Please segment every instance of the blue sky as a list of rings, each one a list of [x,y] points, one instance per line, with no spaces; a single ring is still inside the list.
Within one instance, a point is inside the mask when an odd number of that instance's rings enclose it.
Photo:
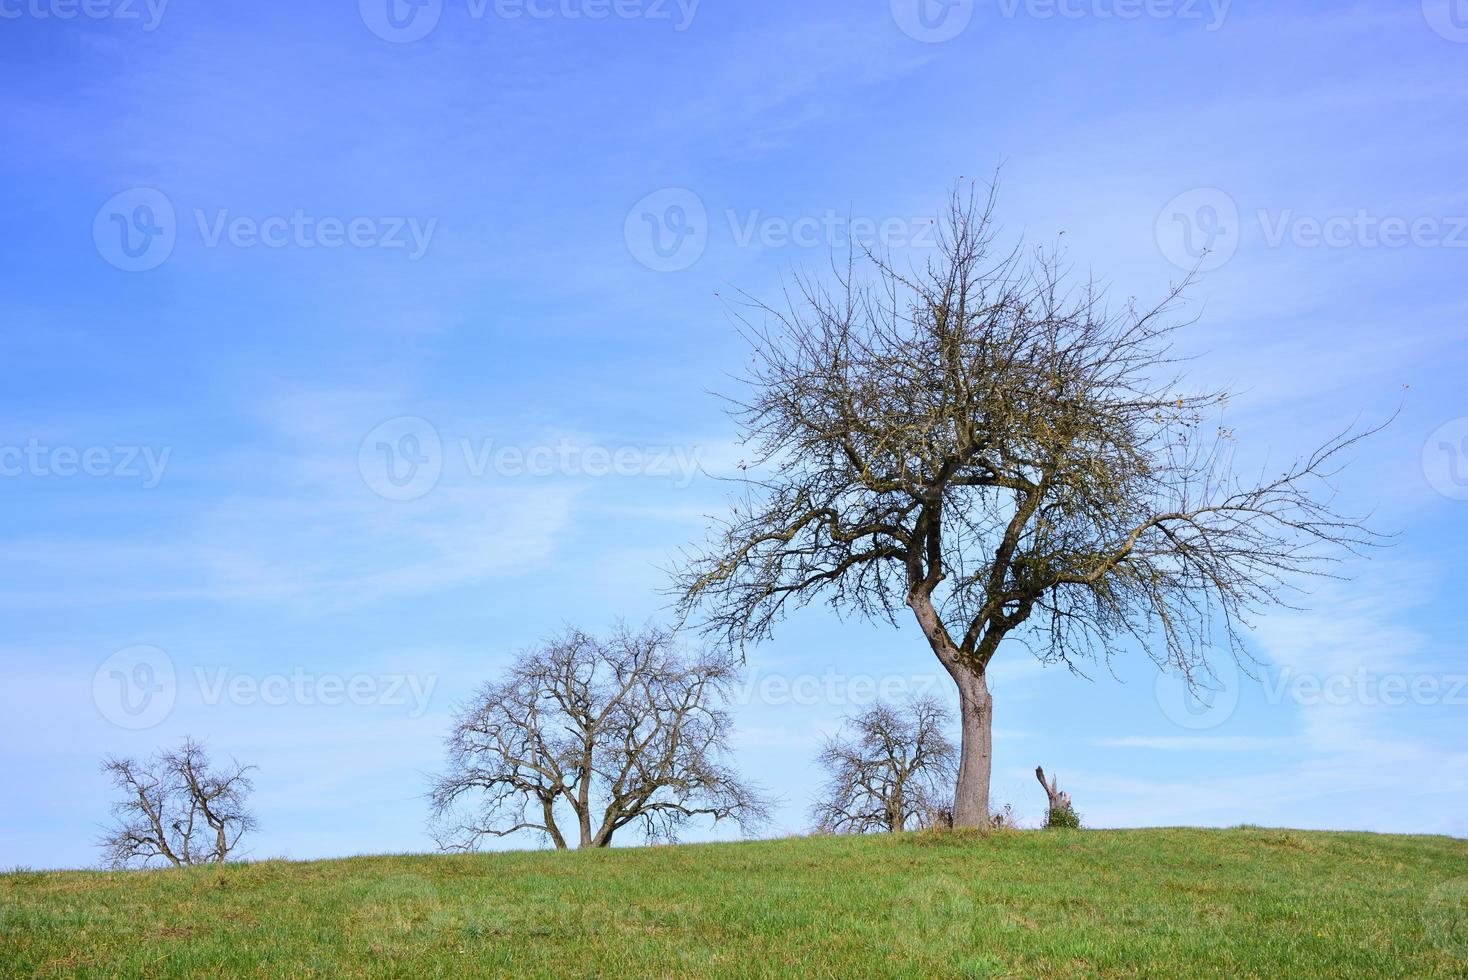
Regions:
[[[730,2],[446,0],[388,11],[384,0],[317,4],[0,0],[0,124],[6,217],[0,302],[0,866],[87,866],[109,797],[96,763],[105,752],[145,753],[188,732],[258,768],[254,858],[427,850],[422,796],[453,707],[525,646],[569,621],[595,629],[661,615],[662,566],[721,503],[718,481],[742,456],[717,398],[744,357],[723,298],[740,289],[771,298],[793,270],[822,270],[852,232],[920,259],[927,225],[954,179],[1002,171],[1005,236],[1063,243],[1078,273],[1104,277],[1117,298],[1158,296],[1206,242],[1209,272],[1190,292],[1192,377],[1239,391],[1228,412],[1249,464],[1291,457],[1361,417],[1401,416],[1359,452],[1340,493],[1399,539],[1296,610],[1269,614],[1251,637],[1258,678],[1219,668],[1220,695],[1203,711],[1139,654],[1075,677],[1011,648],[996,660],[995,798],[1033,822],[1045,803],[1032,769],[1056,771],[1089,823],[1101,826],[1256,823],[1468,834],[1468,697],[1462,581],[1468,573],[1468,173],[1468,11],[1460,0],[1318,3],[1068,0]],[[771,833],[803,830],[818,737],[878,689],[949,691],[915,629],[841,621],[821,607],[797,614],[752,658],[739,710],[741,764],[784,800]]]

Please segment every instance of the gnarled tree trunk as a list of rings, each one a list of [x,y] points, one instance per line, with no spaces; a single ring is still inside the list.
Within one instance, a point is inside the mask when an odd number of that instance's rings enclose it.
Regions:
[[[958,828],[988,828],[990,820],[989,794],[992,763],[992,700],[984,673],[974,671],[960,664],[948,668],[959,688],[961,724],[961,752],[954,800],[953,823]]]
[[[992,764],[992,697],[988,689],[985,670],[977,664],[987,664],[998,641],[997,637],[988,640],[981,660],[966,659],[950,638],[932,603],[930,591],[916,590],[909,595],[908,602],[932,650],[957,685],[960,697],[961,741],[959,769],[954,795],[953,824],[954,828],[987,828],[990,824],[989,793]]]

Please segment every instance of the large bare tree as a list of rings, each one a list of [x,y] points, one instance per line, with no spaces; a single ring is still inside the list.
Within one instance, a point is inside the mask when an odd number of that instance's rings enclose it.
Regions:
[[[1301,575],[1329,574],[1327,563],[1376,540],[1359,520],[1338,514],[1329,482],[1347,448],[1368,433],[1352,430],[1264,475],[1241,475],[1233,465],[1232,435],[1220,424],[1226,393],[1187,391],[1169,343],[1186,280],[1173,285],[1157,305],[1111,307],[1093,282],[1070,285],[1054,250],[994,249],[993,197],[956,191],[943,221],[937,258],[910,272],[881,255],[854,256],[828,285],[803,276],[779,307],[751,300],[739,315],[753,351],[746,392],[732,399],[733,413],[755,455],[733,510],[680,565],[675,579],[685,612],[736,645],[765,639],[786,609],[814,601],[889,622],[905,606],[960,693],[962,741],[955,799],[955,824],[978,827],[988,820],[992,707],[986,672],[1002,645],[1012,636],[1046,661],[1076,666],[1087,657],[1110,658],[1131,640],[1196,685],[1207,683],[1209,649],[1222,646],[1244,659],[1242,636],[1251,612],[1286,599]]]
[[[101,765],[121,795],[112,808],[116,821],[100,841],[106,862],[113,867],[146,867],[161,862],[175,867],[224,862],[237,848],[244,835],[257,828],[257,821],[246,805],[252,786],[248,768],[235,763],[214,769],[203,743],[186,738],[177,749],[162,750],[144,761],[109,756]]]
[[[731,819],[748,829],[766,819],[766,804],[728,763],[731,720],[724,708],[739,674],[739,663],[727,652],[680,653],[673,633],[651,627],[636,633],[623,628],[604,640],[573,629],[520,656],[504,681],[487,686],[461,710],[448,740],[449,766],[430,791],[436,835],[444,848],[473,848],[486,837],[501,837],[521,831],[540,832],[558,849],[607,847],[622,828],[639,822],[649,839],[672,839],[681,825],[691,818]],[[575,824],[571,835],[561,826],[567,810]]]
[[[847,719],[843,731],[826,739],[817,762],[827,775],[827,781],[811,810],[819,831],[833,833],[900,832],[909,828],[937,825],[951,819],[951,794],[957,751],[945,730],[952,722],[952,712],[934,698],[917,698],[907,703],[891,705],[880,702]]]

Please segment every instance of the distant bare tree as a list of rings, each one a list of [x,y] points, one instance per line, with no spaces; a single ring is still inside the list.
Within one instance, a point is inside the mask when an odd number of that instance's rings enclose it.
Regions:
[[[731,721],[725,707],[740,669],[736,659],[726,652],[679,653],[672,632],[652,628],[636,633],[623,629],[604,641],[573,629],[520,656],[503,682],[486,686],[459,714],[448,741],[449,766],[430,791],[435,833],[444,848],[473,848],[483,839],[527,831],[540,832],[558,849],[610,846],[617,831],[638,821],[649,839],[671,839],[689,818],[731,819],[748,830],[767,818],[766,802],[727,762]],[[559,824],[558,806],[569,810],[576,825],[571,837]]]
[[[1047,794],[1047,810],[1045,826],[1049,828],[1079,828],[1079,817],[1076,813],[1068,793],[1059,789],[1058,776],[1053,776],[1047,781],[1042,767],[1037,767],[1035,772],[1037,779]]]
[[[952,713],[934,698],[921,698],[899,705],[876,704],[845,722],[853,731],[827,738],[817,761],[829,778],[811,812],[819,831],[837,833],[895,832],[949,822],[950,793],[957,753],[945,731],[952,722]]]
[[[954,822],[967,828],[988,823],[993,704],[987,681],[990,662],[1010,636],[1042,659],[1076,669],[1089,658],[1109,658],[1135,644],[1197,686],[1210,680],[1209,652],[1221,643],[1246,660],[1241,638],[1253,611],[1284,601],[1302,575],[1324,574],[1328,563],[1377,540],[1358,519],[1337,512],[1331,481],[1350,446],[1369,433],[1350,430],[1267,474],[1235,473],[1232,436],[1220,420],[1225,393],[1185,391],[1170,346],[1173,311],[1190,279],[1173,285],[1155,306],[1111,309],[1093,283],[1071,286],[1055,253],[993,251],[992,193],[986,204],[956,190],[943,222],[938,255],[922,269],[904,271],[877,253],[864,256],[871,275],[863,280],[854,258],[829,287],[800,277],[793,298],[779,307],[756,302],[742,320],[752,351],[747,393],[731,401],[754,458],[731,512],[674,572],[683,611],[734,647],[766,639],[787,609],[822,600],[841,611],[893,622],[905,606],[959,691],[962,737]]]
[[[253,767],[243,767],[235,763],[213,770],[205,746],[192,739],[185,739],[178,749],[162,750],[144,762],[109,756],[101,766],[122,796],[112,805],[116,823],[99,842],[108,865],[118,868],[166,863],[176,867],[224,862],[235,850],[245,834],[258,828],[256,820],[245,804],[253,786],[247,774]]]

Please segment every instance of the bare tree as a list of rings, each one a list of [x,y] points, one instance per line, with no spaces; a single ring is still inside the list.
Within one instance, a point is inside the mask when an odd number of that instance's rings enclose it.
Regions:
[[[724,708],[740,670],[736,659],[725,651],[680,655],[673,633],[652,627],[636,634],[623,628],[605,641],[573,629],[520,656],[503,682],[485,687],[460,713],[448,741],[449,766],[430,791],[436,835],[442,847],[472,848],[482,840],[528,830],[541,833],[559,850],[575,840],[581,848],[609,847],[616,832],[637,821],[649,839],[672,839],[683,822],[700,815],[753,828],[767,817],[766,802],[727,764],[731,720]],[[569,810],[576,824],[572,837],[559,824],[558,806]]]
[[[895,832],[945,823],[957,750],[944,731],[952,722],[952,713],[934,698],[920,698],[894,707],[880,702],[845,721],[852,731],[827,738],[817,761],[829,778],[811,811],[819,831],[834,833]]]
[[[1378,540],[1362,523],[1333,509],[1330,482],[1348,448],[1370,433],[1351,430],[1268,475],[1240,476],[1233,465],[1232,436],[1220,423],[1226,394],[1186,392],[1170,349],[1171,315],[1190,279],[1174,285],[1155,307],[1111,309],[1094,282],[1071,287],[1054,251],[993,252],[992,203],[956,190],[943,223],[938,257],[909,274],[881,255],[866,254],[861,278],[855,256],[828,287],[802,277],[781,309],[756,302],[740,318],[753,351],[747,392],[731,409],[754,453],[741,495],[704,545],[685,555],[674,578],[684,612],[735,645],[763,640],[786,609],[820,600],[839,610],[895,622],[896,610],[906,606],[960,694],[962,746],[955,798],[955,824],[978,827],[988,820],[992,709],[986,671],[1005,639],[1013,636],[1043,660],[1078,669],[1087,658],[1110,659],[1131,640],[1196,686],[1211,680],[1207,654],[1222,641],[1240,661],[1251,612],[1287,599],[1300,575],[1328,574],[1329,563]]]
[[[214,770],[202,743],[186,738],[177,749],[163,750],[144,762],[110,756],[101,765],[122,795],[112,806],[116,822],[100,841],[108,865],[118,868],[166,863],[176,867],[224,862],[236,849],[245,834],[258,828],[256,820],[245,804],[253,785],[247,774],[252,768],[234,763]]]
[[[1035,772],[1037,779],[1047,795],[1047,810],[1045,826],[1049,828],[1072,828],[1079,827],[1079,818],[1073,807],[1069,794],[1060,790],[1057,776],[1052,776],[1048,784],[1042,767],[1037,766]]]

